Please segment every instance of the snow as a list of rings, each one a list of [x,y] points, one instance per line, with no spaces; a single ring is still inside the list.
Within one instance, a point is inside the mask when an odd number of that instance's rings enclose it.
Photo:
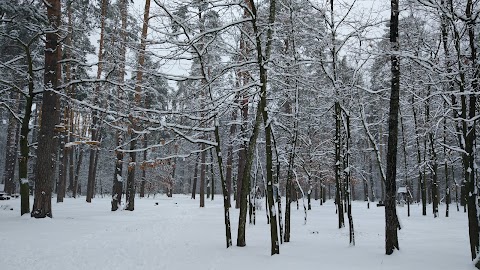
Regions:
[[[471,270],[475,269],[471,261],[468,238],[467,214],[450,210],[450,217],[421,216],[421,205],[411,205],[412,217],[407,217],[407,207],[397,207],[398,214],[402,221],[402,229],[399,233],[399,244],[401,249],[390,256],[384,255],[384,208],[373,207],[368,210],[365,202],[353,201],[353,213],[355,228],[356,246],[349,246],[348,228],[337,229],[337,218],[333,201],[328,201],[321,207],[318,201],[313,201],[308,223],[303,225],[304,211],[292,209],[291,242],[280,245],[280,255],[270,256],[270,239],[269,226],[266,222],[265,212],[257,211],[256,225],[247,224],[246,247],[225,248],[223,206],[223,200],[207,201],[205,208],[199,209],[198,202],[185,195],[174,195],[172,199],[161,195],[154,198],[136,198],[134,211],[110,211],[110,196],[93,199],[91,204],[85,203],[85,198],[66,198],[64,203],[56,204],[56,198],[52,198],[54,219],[32,219],[29,215],[19,216],[20,199],[0,201],[0,206],[9,205],[15,210],[0,210],[0,266],[2,270],[19,269],[59,270],[68,269],[227,269],[231,270],[258,269],[302,269],[369,270],[440,269]],[[233,244],[236,238],[238,210],[231,208],[231,218]],[[444,213],[445,207],[441,204],[439,213]]]

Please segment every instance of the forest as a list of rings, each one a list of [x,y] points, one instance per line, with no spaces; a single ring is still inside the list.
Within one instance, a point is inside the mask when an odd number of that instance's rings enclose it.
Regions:
[[[345,230],[351,246],[355,246],[356,207],[381,209],[385,213],[379,221],[384,227],[384,253],[390,255],[401,248],[398,235],[403,228],[396,211],[409,215],[429,216],[429,223],[462,211],[464,223],[461,228],[468,236],[469,263],[480,270],[480,157],[480,140],[476,135],[480,130],[480,0],[474,0],[141,0],[0,0],[0,189],[12,204],[16,215],[37,219],[54,218],[57,208],[71,200],[82,201],[85,209],[96,200],[109,200],[102,210],[106,212],[140,211],[136,204],[150,198],[188,198],[201,208],[208,208],[210,201],[219,200],[222,211],[223,240],[226,247],[247,245],[246,232],[253,222],[268,222],[270,255],[279,254],[283,244],[289,242],[293,229],[292,213],[297,207],[307,224],[307,212],[324,205],[334,207],[336,228]]]

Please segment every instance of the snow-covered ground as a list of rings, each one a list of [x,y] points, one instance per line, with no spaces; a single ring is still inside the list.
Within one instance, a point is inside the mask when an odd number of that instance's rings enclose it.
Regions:
[[[205,209],[198,208],[199,201],[184,195],[174,195],[173,199],[164,197],[136,199],[134,212],[122,211],[110,212],[110,198],[96,198],[88,205],[83,198],[66,200],[60,204],[53,202],[53,219],[35,219],[19,216],[19,199],[0,201],[0,269],[49,269],[198,269],[202,270],[225,269],[295,269],[376,270],[380,269],[397,270],[428,270],[471,270],[475,269],[470,260],[466,214],[452,206],[451,217],[445,219],[443,206],[440,218],[434,219],[431,214],[431,206],[427,217],[421,216],[421,207],[417,205],[412,206],[412,216],[407,218],[406,207],[397,207],[403,228],[399,233],[399,243],[401,250],[390,256],[384,255],[384,208],[372,207],[368,210],[364,202],[355,202],[353,210],[356,246],[352,247],[348,245],[348,229],[338,230],[334,204],[328,201],[323,207],[314,201],[312,210],[308,212],[308,222],[303,226],[303,210],[301,202],[299,211],[293,203],[291,242],[280,246],[280,255],[270,256],[269,228],[266,222],[264,207],[257,215],[257,225],[249,225],[247,229],[247,247],[225,248],[222,201],[219,195],[214,202],[208,200]],[[238,210],[231,210],[233,241],[235,245],[238,216]]]

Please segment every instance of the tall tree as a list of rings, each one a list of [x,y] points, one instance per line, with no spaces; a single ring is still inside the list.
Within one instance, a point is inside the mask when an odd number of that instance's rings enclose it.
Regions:
[[[253,132],[250,138],[246,155],[246,161],[242,183],[242,195],[239,199],[241,200],[240,205],[239,226],[237,240],[237,246],[245,246],[245,228],[247,208],[247,196],[249,192],[250,178],[250,173],[252,166],[254,149],[255,149],[261,120],[262,118],[265,128],[266,167],[267,175],[266,183],[267,203],[267,212],[270,218],[271,255],[279,254],[279,246],[277,222],[277,211],[274,203],[273,188],[273,165],[272,161],[273,157],[272,150],[272,128],[268,113],[267,102],[267,85],[268,83],[267,70],[265,62],[269,59],[271,51],[273,28],[276,12],[275,0],[270,0],[266,44],[263,43],[260,37],[260,30],[257,23],[259,19],[256,6],[254,2],[249,0],[252,13],[252,26],[255,39],[255,47],[257,55],[257,62],[259,70],[259,76],[261,84],[260,95],[260,100],[258,101]],[[266,53],[263,55],[264,49]]]
[[[469,42],[471,70],[472,76],[470,83],[470,90],[468,95],[463,92],[461,97],[462,119],[462,126],[464,146],[464,151],[462,154],[464,169],[465,180],[467,184],[468,196],[467,202],[468,208],[469,233],[471,254],[472,258],[475,262],[476,268],[480,269],[480,217],[478,216],[479,206],[478,176],[477,167],[475,163],[476,154],[475,151],[477,121],[477,96],[480,91],[480,65],[477,61],[477,54],[478,40],[476,40],[475,32],[477,19],[480,14],[478,10],[474,11],[475,3],[471,0],[467,0],[465,13],[467,21],[468,38]]]
[[[18,142],[19,134],[19,125],[18,121],[15,117],[19,110],[20,99],[20,95],[17,91],[12,91],[10,95],[10,99],[13,104],[9,107],[12,111],[8,120],[7,135],[5,158],[4,180],[4,191],[9,194],[15,193],[16,186],[14,177],[15,175],[15,168],[17,160]]]
[[[138,54],[138,68],[136,76],[135,87],[135,105],[140,107],[141,103],[142,87],[144,68],[146,50],[147,40],[147,35],[150,16],[149,17],[150,9],[150,0],[146,0],[145,5],[144,12],[143,23],[140,42],[140,46]],[[135,188],[136,150],[135,152],[137,137],[139,136],[135,132],[138,127],[138,121],[134,115],[130,115],[130,119],[132,127],[131,131],[132,131],[131,137],[130,148],[130,157],[127,177],[126,204],[125,210],[134,211]]]
[[[31,216],[37,218],[52,217],[51,199],[53,178],[54,178],[54,165],[57,153],[56,149],[56,132],[55,128],[59,121],[60,108],[59,107],[59,97],[55,92],[59,83],[61,72],[60,68],[61,66],[58,62],[61,58],[61,50],[60,39],[58,35],[61,19],[61,4],[60,0],[45,0],[44,3],[47,10],[47,14],[50,25],[50,28],[46,35],[45,56],[44,90],[42,104],[42,115],[38,142],[39,144],[37,155],[38,158],[37,163],[35,185],[34,202]]]
[[[123,171],[123,165],[124,153],[121,149],[117,149],[115,154],[116,154],[113,183],[112,193],[111,208],[112,211],[116,211],[120,207],[123,188],[123,179],[122,175]],[[119,74],[119,83],[124,85],[125,79],[126,51],[127,35],[127,26],[128,4],[128,0],[120,0],[121,26],[121,41],[119,53],[120,53]],[[124,135],[122,131],[116,131],[116,146],[119,147],[123,144],[124,139]],[[118,97],[121,101],[124,97],[123,91],[122,87],[118,87],[117,91]]]
[[[105,23],[108,5],[108,0],[101,0],[100,35],[98,53],[98,64],[96,77],[98,81],[101,77],[103,70],[104,45],[105,39]],[[90,148],[89,159],[89,164],[88,177],[87,188],[86,201],[90,203],[94,195],[94,187],[96,175],[96,166],[95,159],[97,155],[98,148],[94,146]],[[91,137],[92,141],[99,141],[100,133],[100,119],[97,111],[95,109],[92,114]],[[93,104],[98,105],[98,101],[100,93],[100,86],[98,83],[95,87],[94,98]]]
[[[391,52],[390,50],[391,68],[391,90],[390,105],[388,123],[388,128],[387,165],[387,169],[385,185],[385,222],[386,220],[385,232],[386,254],[391,255],[395,249],[399,249],[397,230],[399,226],[396,210],[396,178],[398,127],[399,98],[400,94],[400,65],[398,53],[399,51],[398,28],[399,20],[399,0],[391,0],[390,34]]]

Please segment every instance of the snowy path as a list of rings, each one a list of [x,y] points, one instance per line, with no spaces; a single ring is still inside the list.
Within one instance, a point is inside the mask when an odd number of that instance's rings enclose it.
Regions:
[[[292,242],[281,246],[279,256],[270,257],[269,236],[264,210],[258,211],[257,226],[250,225],[247,229],[247,247],[225,249],[223,211],[220,200],[208,201],[205,209],[198,208],[198,201],[182,195],[176,195],[172,198],[137,199],[134,212],[123,211],[109,212],[110,198],[97,198],[89,205],[82,199],[68,199],[62,204],[54,204],[54,218],[41,220],[18,216],[18,200],[1,201],[0,205],[10,204],[15,211],[0,210],[0,269],[162,269],[203,269],[207,270],[234,269],[344,269],[392,270],[399,269],[471,270],[475,269],[469,261],[468,237],[466,215],[462,212],[453,211],[450,218],[441,217],[434,220],[432,216],[421,217],[419,205],[412,206],[413,217],[406,218],[406,208],[398,208],[403,228],[399,233],[400,251],[391,256],[384,256],[384,219],[383,208],[372,207],[369,211],[363,202],[355,202],[353,212],[356,235],[356,247],[348,247],[348,229],[338,230],[334,207],[331,201],[321,207],[315,202],[309,214],[307,225],[303,225],[303,209],[297,210],[293,203]],[[235,241],[238,218],[238,211],[231,211],[233,237]]]

